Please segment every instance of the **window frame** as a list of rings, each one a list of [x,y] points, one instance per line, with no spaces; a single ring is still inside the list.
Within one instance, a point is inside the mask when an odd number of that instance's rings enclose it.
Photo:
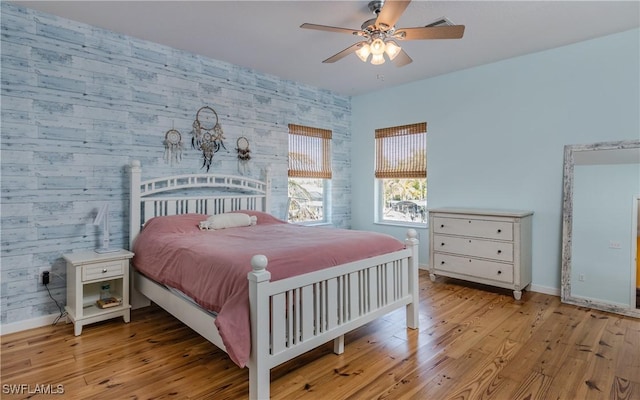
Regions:
[[[374,223],[382,225],[386,225],[423,228],[428,226],[428,213],[425,203],[424,217],[424,222],[407,221],[403,221],[385,218],[384,213],[385,208],[384,183],[385,179],[424,179],[425,191],[428,177],[426,164],[427,158],[427,147],[426,143],[427,127],[426,121],[421,123],[386,128],[380,129],[376,129],[375,158],[374,160],[375,164],[374,173],[375,185],[374,189],[375,211]],[[389,165],[381,166],[384,163],[382,155],[385,149],[379,147],[383,145],[385,138],[399,138],[410,135],[424,135],[424,164],[424,170],[421,170],[420,166],[414,162],[406,163],[399,162],[398,168],[389,167]],[[401,145],[394,151],[403,150],[407,150],[411,148],[411,140]],[[429,195],[425,194],[425,202],[426,202]]]
[[[331,219],[331,201],[332,157],[332,130],[299,125],[293,124],[289,124],[288,139],[288,194],[291,179],[318,179],[322,181],[322,219],[291,222],[289,219],[289,212],[291,208],[291,197],[287,203],[286,217],[288,222],[306,225],[317,225],[328,224]],[[292,150],[296,150],[307,157],[301,157],[296,161],[292,161]],[[293,135],[299,136],[292,149],[292,141],[291,141]]]

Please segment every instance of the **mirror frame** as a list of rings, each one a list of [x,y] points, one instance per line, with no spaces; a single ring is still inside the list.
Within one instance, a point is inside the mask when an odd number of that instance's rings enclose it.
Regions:
[[[565,303],[592,308],[604,311],[640,318],[640,308],[624,307],[603,302],[575,297],[571,295],[572,248],[573,198],[574,160],[576,153],[604,150],[629,149],[640,148],[640,141],[617,141],[615,142],[604,142],[581,145],[566,145],[564,148],[564,169],[563,192],[563,214],[562,231],[563,235],[562,252],[561,300]]]

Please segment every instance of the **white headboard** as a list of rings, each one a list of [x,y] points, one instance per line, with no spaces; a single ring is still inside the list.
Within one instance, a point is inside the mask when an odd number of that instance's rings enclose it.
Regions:
[[[141,161],[135,160],[130,163],[130,224],[129,239],[130,249],[143,224],[153,217],[191,213],[205,214],[210,215],[239,210],[269,211],[270,180],[267,173],[264,181],[248,178],[243,176],[208,174],[181,175],[150,179],[145,181],[141,181]]]

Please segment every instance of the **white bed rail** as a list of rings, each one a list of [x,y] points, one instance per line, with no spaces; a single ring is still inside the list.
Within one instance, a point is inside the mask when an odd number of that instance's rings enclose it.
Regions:
[[[344,346],[343,335],[352,330],[402,306],[406,306],[407,327],[414,329],[418,327],[417,236],[416,230],[410,229],[407,234],[405,250],[350,263],[309,274],[277,281],[270,282],[270,274],[266,269],[268,262],[266,256],[258,255],[252,258],[253,271],[249,273],[250,291],[252,353],[249,364],[250,378],[250,399],[269,399],[270,369],[286,361],[329,341],[334,340],[334,352],[342,353]]]

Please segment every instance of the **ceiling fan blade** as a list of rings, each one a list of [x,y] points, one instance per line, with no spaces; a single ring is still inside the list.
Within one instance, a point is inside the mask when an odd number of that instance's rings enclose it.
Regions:
[[[394,26],[409,4],[411,0],[386,0],[383,5],[377,17],[376,22],[376,26],[382,30],[386,30]]]
[[[409,55],[403,50],[402,49],[392,61],[396,66],[397,67],[401,67],[406,65],[412,62],[413,61]]]
[[[360,30],[344,28],[323,25],[304,23],[299,27],[301,28],[332,32],[352,34],[353,35],[359,35],[361,31]]]
[[[457,39],[462,38],[465,29],[465,25],[453,25],[451,26],[433,26],[409,28],[398,28],[394,34],[394,37],[401,40],[411,40],[434,39]]]
[[[356,51],[366,43],[367,42],[358,42],[351,46],[324,60],[323,63],[333,63],[339,60]]]

